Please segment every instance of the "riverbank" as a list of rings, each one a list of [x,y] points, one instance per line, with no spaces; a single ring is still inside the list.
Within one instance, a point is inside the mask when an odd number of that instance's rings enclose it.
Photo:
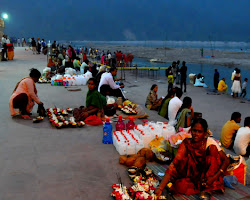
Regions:
[[[242,52],[234,52],[218,50],[214,50],[212,51],[208,49],[204,49],[203,55],[202,59],[200,49],[190,48],[178,48],[156,47],[146,47],[138,46],[116,45],[99,45],[91,44],[91,47],[100,49],[105,51],[110,50],[112,53],[117,50],[120,50],[126,54],[131,53],[136,57],[141,58],[145,58],[149,60],[152,59],[159,59],[163,62],[169,63],[170,62],[179,60],[181,61],[186,61],[187,63],[200,64],[220,65],[227,66],[232,68],[239,67],[250,67],[250,53]]]
[[[119,155],[116,151],[113,145],[106,145],[102,144],[102,126],[87,126],[83,128],[74,128],[56,129],[51,127],[48,119],[44,119],[41,123],[36,124],[29,121],[10,117],[8,101],[17,82],[28,75],[30,68],[36,68],[41,71],[47,66],[47,57],[43,55],[32,55],[32,51],[26,51],[21,47],[15,48],[15,56],[13,61],[0,62],[0,77],[1,91],[0,108],[1,112],[0,119],[0,199],[15,199],[22,200],[27,199],[52,200],[56,199],[65,200],[73,199],[77,200],[94,199],[110,199],[111,185],[118,182],[116,173],[120,174],[123,183],[128,186],[131,182],[127,175],[126,168],[118,163]],[[201,112],[203,116],[208,122],[209,127],[212,131],[216,139],[220,139],[220,132],[222,127],[230,118],[232,112],[237,111],[242,114],[242,121],[239,125],[243,126],[244,117],[249,116],[249,102],[241,103],[241,99],[234,99],[228,95],[215,95],[207,94],[206,89],[194,87],[188,83],[187,90],[182,99],[186,96],[192,97],[194,112]],[[148,93],[152,84],[158,84],[159,87],[158,96],[165,96],[167,91],[167,82],[166,77],[161,77],[161,80],[155,77],[148,77],[139,74],[136,81],[134,71],[126,71],[125,89],[127,98],[136,103],[141,105],[149,115],[148,121],[165,121],[165,119],[158,115],[156,111],[147,110],[144,105]],[[49,84],[37,84],[38,95],[46,108],[57,106],[58,108],[78,107],[85,104],[86,96],[88,90],[87,86],[80,86],[81,91],[70,92],[61,86],[52,86]],[[36,105],[33,110],[33,117],[37,116],[36,109]],[[136,120],[135,123],[140,124],[142,120]],[[116,123],[112,123],[113,127]]]

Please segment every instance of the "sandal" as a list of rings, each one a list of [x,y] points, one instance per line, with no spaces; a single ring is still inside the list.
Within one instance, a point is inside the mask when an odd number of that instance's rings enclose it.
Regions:
[[[31,117],[28,115],[21,115],[21,117],[25,120],[31,120]]]

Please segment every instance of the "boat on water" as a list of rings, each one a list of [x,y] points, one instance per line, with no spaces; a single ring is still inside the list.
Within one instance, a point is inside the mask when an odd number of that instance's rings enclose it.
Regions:
[[[162,59],[158,59],[154,58],[149,60],[151,62],[161,63],[165,63],[164,62]]]

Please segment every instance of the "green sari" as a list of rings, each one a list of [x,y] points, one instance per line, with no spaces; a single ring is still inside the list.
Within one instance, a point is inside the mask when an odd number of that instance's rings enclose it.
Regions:
[[[106,104],[106,98],[102,95],[99,93],[97,89],[96,89],[92,91],[88,91],[87,93],[86,102],[86,107],[92,106],[96,107],[100,109],[103,109]]]

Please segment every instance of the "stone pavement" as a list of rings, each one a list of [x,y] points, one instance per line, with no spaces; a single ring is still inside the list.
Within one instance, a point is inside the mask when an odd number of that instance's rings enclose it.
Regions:
[[[18,81],[29,74],[29,69],[33,67],[41,71],[46,65],[46,56],[42,55],[32,55],[32,51],[25,51],[24,48],[16,48],[14,61],[0,62],[0,83],[1,87],[0,110],[1,110],[0,121],[0,200],[69,200],[102,199],[110,199],[111,185],[117,182],[117,178],[116,173],[119,173],[124,183],[129,187],[130,181],[126,173],[125,167],[118,164],[119,156],[113,145],[106,145],[102,144],[102,126],[87,126],[83,128],[70,129],[72,128],[58,130],[51,127],[47,119],[38,124],[34,124],[30,121],[26,121],[17,117],[12,119],[9,113],[8,101],[15,86]],[[208,121],[210,129],[214,132],[215,138],[219,138],[221,128],[225,122],[229,119],[233,111],[240,111],[242,114],[242,119],[250,115],[248,103],[240,103],[240,99],[233,99],[227,95],[207,95],[203,88],[196,88],[189,85],[188,86],[186,95],[192,97],[194,110],[203,113],[203,117]],[[72,92],[67,91],[64,87],[51,86],[48,84],[37,84],[38,94],[40,98],[44,103],[46,108],[55,106],[64,108],[71,107],[78,107],[85,104],[87,90],[87,86],[81,86],[82,91]],[[167,89],[165,77],[161,77],[161,81],[142,77],[138,77],[137,83],[132,72],[126,72],[125,89],[127,91],[126,95],[130,100],[143,106],[147,95],[152,84],[155,83],[159,86],[158,96],[165,96]],[[150,115],[149,120],[158,121],[166,121],[155,112],[146,110],[146,112]],[[36,105],[33,111],[33,116],[36,116]],[[135,123],[141,123],[139,119]]]

